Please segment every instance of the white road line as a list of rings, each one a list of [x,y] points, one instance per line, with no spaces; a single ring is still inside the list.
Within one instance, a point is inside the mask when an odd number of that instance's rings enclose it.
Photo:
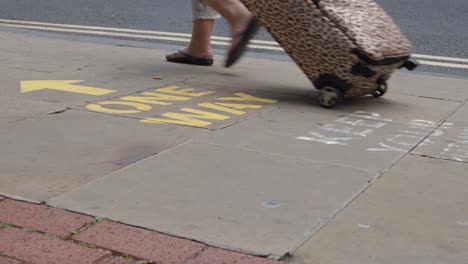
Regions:
[[[123,37],[144,39],[148,39],[165,40],[187,43],[191,42],[189,38],[183,38],[160,36],[156,36],[136,34],[132,34],[111,32],[107,32],[92,30],[86,30],[72,29],[51,27],[33,26],[28,25],[24,25],[10,24],[0,23],[0,26],[6,26],[18,28],[30,29],[34,29],[58,32],[79,33],[84,34],[101,35],[106,36]],[[280,51],[284,50],[280,47],[267,46],[257,45],[249,45],[250,48],[269,50]],[[212,44],[217,45],[229,46],[231,44],[230,42],[216,41],[211,41]]]
[[[444,67],[455,68],[468,69],[468,64],[460,64],[448,63],[431,61],[421,60],[417,60],[420,64],[434,66]]]
[[[428,55],[416,54],[412,54],[412,57],[417,58],[433,60],[451,61],[457,62],[468,63],[468,59],[458,58],[451,57],[437,56]]]
[[[12,20],[0,19],[0,23],[17,24],[30,25],[52,27],[58,27],[80,29],[86,29],[97,30],[118,32],[129,33],[146,34],[155,35],[170,36],[191,38],[191,34],[170,32],[144,30],[128,29],[105,27],[92,26],[76,25],[66,24],[52,23],[34,22],[30,21]],[[265,45],[269,45],[278,46],[278,43],[273,41],[256,40],[252,40],[252,43]],[[212,39],[217,40],[229,41],[232,39],[227,37],[212,36]]]
[[[65,24],[36,22],[30,21],[12,20],[0,19],[0,26],[14,27],[16,28],[33,29],[60,32],[76,33],[96,35],[133,38],[142,39],[150,39],[172,41],[185,43],[189,43],[190,41],[191,34],[168,32],[143,30],[125,29],[106,27],[88,26]],[[454,68],[468,69],[468,65],[433,61],[434,60],[451,61],[455,62],[468,63],[468,59],[418,54],[412,54],[412,57],[416,58],[420,64],[434,66]],[[284,49],[277,44],[279,43],[272,41],[252,40],[249,48],[276,51],[284,51]],[[212,44],[216,45],[229,46],[231,38],[214,36],[212,38]],[[420,60],[417,58],[426,59],[430,60]]]

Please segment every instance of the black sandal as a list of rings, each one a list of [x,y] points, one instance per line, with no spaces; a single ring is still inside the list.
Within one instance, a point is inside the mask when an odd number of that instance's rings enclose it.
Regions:
[[[176,51],[183,55],[183,57],[172,57],[166,56],[166,60],[170,62],[180,63],[196,65],[203,66],[209,66],[213,65],[214,60],[205,58],[197,57],[188,54],[182,50],[178,50]]]
[[[251,40],[258,30],[260,26],[256,18],[252,18],[243,32],[240,33],[235,35],[234,37],[236,37],[240,36],[241,38],[238,43],[229,53],[226,62],[225,67],[229,67],[233,65],[243,54],[245,51],[250,40]]]

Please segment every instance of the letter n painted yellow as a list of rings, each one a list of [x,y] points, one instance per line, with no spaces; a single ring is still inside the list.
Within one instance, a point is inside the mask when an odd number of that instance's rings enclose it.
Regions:
[[[199,127],[203,127],[213,124],[208,121],[203,120],[225,120],[230,118],[229,116],[203,111],[191,108],[184,108],[180,110],[187,113],[177,113],[171,112],[165,113],[160,116],[165,117],[168,119],[158,118],[146,118],[141,120],[141,122],[150,123],[162,123],[182,125],[192,126]]]

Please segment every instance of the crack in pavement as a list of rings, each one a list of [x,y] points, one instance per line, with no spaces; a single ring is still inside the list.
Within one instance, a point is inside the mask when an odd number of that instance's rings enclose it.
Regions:
[[[29,71],[36,72],[47,73],[51,74],[53,72],[47,71],[33,69],[29,69],[20,67],[15,67],[0,65],[0,67],[19,70]]]

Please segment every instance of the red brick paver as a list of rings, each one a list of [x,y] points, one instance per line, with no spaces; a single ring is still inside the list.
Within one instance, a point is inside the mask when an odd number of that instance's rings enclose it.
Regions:
[[[21,262],[13,259],[0,256],[0,264],[21,264]],[[0,199],[1,201],[1,197]]]
[[[91,249],[74,244],[70,242],[48,237],[44,235],[36,233],[29,233],[20,229],[7,227],[0,229],[0,251],[4,255],[36,264],[64,264],[62,263],[85,264],[92,263],[110,254],[111,253],[107,251]]]
[[[140,262],[133,260],[118,258],[111,257],[107,257],[101,261],[100,261],[96,264],[139,264]]]
[[[280,264],[283,262],[280,262],[268,259],[246,255],[240,253],[224,250],[213,248],[209,248],[200,254],[194,259],[189,264]]]
[[[72,238],[80,241],[93,244],[99,247],[126,254],[139,258],[160,263],[182,263],[201,251],[205,247],[203,244],[162,234],[139,228],[129,226],[114,222],[104,221],[91,227],[87,230]]]
[[[84,224],[93,220],[93,218],[91,217],[41,205],[34,204],[7,199],[0,203],[0,222],[11,224],[21,227],[30,227],[42,232],[50,233],[64,237],[68,235],[71,230],[80,228]]]

